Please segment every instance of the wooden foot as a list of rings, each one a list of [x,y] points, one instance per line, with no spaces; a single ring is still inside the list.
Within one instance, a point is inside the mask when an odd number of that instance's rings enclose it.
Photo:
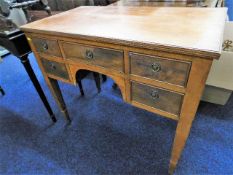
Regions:
[[[176,167],[176,163],[174,163],[170,161],[169,169],[168,173],[170,174],[168,175],[173,175]]]
[[[69,114],[66,108],[64,111],[61,111],[65,117],[69,125],[71,122],[71,118],[70,120]]]

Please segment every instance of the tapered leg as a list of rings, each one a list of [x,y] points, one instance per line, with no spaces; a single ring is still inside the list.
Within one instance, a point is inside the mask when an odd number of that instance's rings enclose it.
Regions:
[[[23,65],[30,78],[40,97],[51,118],[53,122],[56,122],[57,121],[51,108],[43,91],[36,76],[35,75],[35,74],[30,64],[28,57],[28,55],[26,55],[20,58],[21,62]]]
[[[80,93],[83,97],[84,95],[84,93],[82,84],[81,80],[77,80],[78,85],[80,90]]]
[[[117,88],[117,84],[114,82],[112,86],[113,89],[116,89]]]
[[[61,108],[61,111],[64,115],[66,120],[67,120],[70,124],[71,120],[68,113],[65,102],[64,101],[60,88],[58,84],[57,80],[50,78],[49,77],[47,82],[52,93],[54,97],[57,102],[57,105],[58,103],[60,110]]]
[[[98,93],[102,92],[101,91],[101,86],[100,88],[101,84],[100,81],[100,77],[99,73],[93,72],[94,79],[96,84],[97,90],[98,88]]]
[[[192,63],[192,68],[190,73],[190,77],[188,81],[188,84],[186,89],[186,93],[184,97],[183,103],[180,116],[177,127],[174,141],[172,151],[170,162],[169,170],[169,174],[173,174],[184,147],[187,139],[189,135],[192,124],[192,122],[195,116],[200,100],[205,84],[207,77],[209,71],[211,66],[212,62],[211,60],[207,60],[201,59],[196,58]]]
[[[0,85],[0,93],[3,95],[5,95],[5,93],[2,87]]]
[[[107,76],[106,75],[102,75],[103,82],[106,82],[107,80]]]

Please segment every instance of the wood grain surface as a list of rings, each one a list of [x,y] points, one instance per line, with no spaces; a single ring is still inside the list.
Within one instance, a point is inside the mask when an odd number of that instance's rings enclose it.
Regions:
[[[66,12],[21,27],[26,33],[27,38],[34,53],[47,83],[66,119],[70,122],[70,118],[65,103],[58,85],[57,80],[61,80],[65,82],[76,84],[76,76],[78,71],[83,70],[87,70],[96,72],[107,75],[115,81],[121,91],[124,100],[129,103],[135,106],[178,121],[174,142],[171,155],[169,174],[173,173],[183,150],[191,128],[212,62],[214,58],[219,58],[221,50],[222,37],[226,14],[226,8],[217,9],[209,8],[176,8],[142,7],[128,7],[113,6],[109,7],[82,7]],[[59,52],[59,56],[55,54]]]
[[[136,75],[138,75],[144,77],[174,84],[185,87],[187,82],[188,77],[190,68],[191,66],[191,62],[187,62],[169,59],[158,57],[148,55],[144,55],[136,53],[130,53],[131,73],[131,74]]]
[[[42,53],[49,55],[60,57],[61,57],[61,52],[59,47],[58,44],[57,40],[50,40],[43,38],[38,38],[34,37],[33,39],[32,37],[32,42],[33,42],[36,48],[37,52]]]
[[[157,109],[174,114],[177,116],[179,116],[180,110],[182,104],[183,96],[182,94],[179,94],[166,90],[156,87],[149,86],[144,84],[132,82],[132,101],[135,101],[139,103],[144,104]]]
[[[69,80],[69,77],[68,72],[66,68],[65,64],[63,64],[58,62],[47,60],[43,58],[41,58],[42,63],[46,72],[46,73],[59,77],[64,79]]]
[[[64,57],[67,59],[74,60],[78,61],[78,60],[82,61],[86,61],[90,63],[91,64],[98,65],[103,67],[117,70],[123,72],[123,61],[124,63],[123,56],[123,51],[110,49],[108,48],[103,48],[92,46],[81,45],[76,43],[62,42],[61,46],[64,54]]]
[[[222,1],[220,0],[120,0],[110,5],[115,6],[149,6],[166,7],[214,7],[218,6],[218,4]]]
[[[186,8],[152,7],[131,7],[109,6],[107,7],[81,7],[65,12],[22,26],[21,29],[27,32],[34,32],[53,35],[66,36],[76,38],[119,44],[137,47],[141,47],[167,51],[212,58],[218,58],[221,50],[223,28],[226,16],[226,8]]]

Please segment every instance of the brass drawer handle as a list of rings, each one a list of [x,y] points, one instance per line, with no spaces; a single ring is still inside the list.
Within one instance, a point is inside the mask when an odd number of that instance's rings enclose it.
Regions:
[[[159,94],[158,90],[153,90],[151,93],[152,100],[153,99],[155,100],[159,99]]]
[[[44,51],[47,51],[48,49],[48,44],[46,42],[42,44],[42,47]]]
[[[56,66],[52,63],[51,62],[50,67],[51,69],[56,70]]]
[[[153,63],[151,66],[153,72],[160,72],[161,70],[161,65],[158,63]]]
[[[89,59],[93,59],[94,57],[93,52],[89,50],[86,50],[86,58]]]

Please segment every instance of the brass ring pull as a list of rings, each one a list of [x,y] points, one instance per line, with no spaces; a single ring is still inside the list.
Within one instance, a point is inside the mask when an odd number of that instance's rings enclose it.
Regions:
[[[51,69],[56,70],[56,66],[52,63],[50,65]]]
[[[151,93],[151,97],[155,100],[159,99],[159,94],[158,90],[153,90]]]
[[[93,52],[89,50],[86,50],[86,58],[89,59],[93,59],[94,57]]]
[[[42,47],[44,51],[47,51],[48,49],[48,45],[45,41],[45,44],[44,42]]]
[[[151,66],[153,72],[160,72],[161,70],[161,65],[158,63],[153,63]]]

